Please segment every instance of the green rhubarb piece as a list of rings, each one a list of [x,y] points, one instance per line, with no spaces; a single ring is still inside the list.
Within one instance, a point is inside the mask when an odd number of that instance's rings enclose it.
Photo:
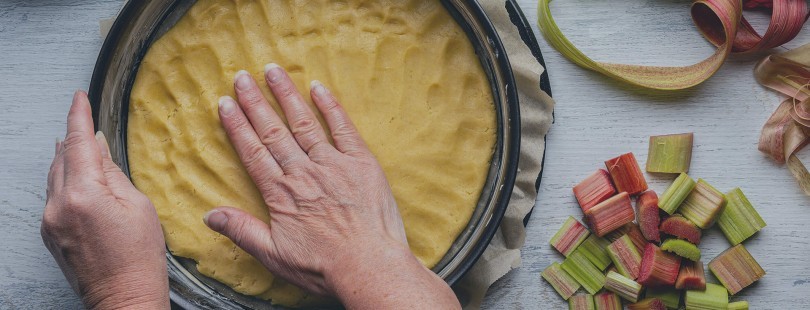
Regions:
[[[747,310],[749,309],[749,305],[747,301],[736,301],[738,302],[733,302],[728,304],[728,310]]]
[[[572,253],[588,236],[590,233],[587,228],[571,216],[569,216],[562,226],[550,240],[550,245],[551,245],[566,257]]]
[[[635,281],[613,271],[607,273],[605,287],[606,289],[615,293],[629,301],[634,303],[637,302],[642,289],[642,285]]]
[[[578,252],[575,252],[565,259],[561,265],[562,269],[564,270],[581,284],[583,288],[591,294],[595,294],[597,292],[604,286],[605,280],[605,275],[592,263],[585,256]]]
[[[579,252],[586,257],[600,270],[604,270],[611,264],[611,260],[608,254],[607,247],[610,243],[609,241],[594,234],[591,234],[574,252]]]
[[[608,291],[604,291],[593,296],[596,310],[623,310],[621,301],[620,297],[616,294],[612,292]]]
[[[699,249],[693,244],[687,241],[679,239],[668,239],[663,242],[660,248],[666,251],[671,252],[677,255],[692,261],[697,261],[700,259],[701,253]]]
[[[706,291],[692,290],[687,290],[685,300],[686,310],[725,310],[728,306],[728,291],[722,286],[711,283],[706,283]]]
[[[688,172],[691,163],[693,139],[693,133],[685,133],[681,134],[676,134],[656,136],[650,136],[649,145],[648,157],[646,165],[646,171],[656,173],[683,173]]]
[[[551,285],[563,299],[568,299],[579,289],[580,285],[577,281],[561,268],[559,263],[554,262],[541,273],[542,278],[551,284]]]
[[[702,179],[698,179],[697,184],[678,209],[679,213],[702,229],[707,229],[712,225],[721,212],[726,203],[725,196],[719,191]]]
[[[681,295],[681,291],[671,288],[648,288],[645,294],[645,298],[655,298],[659,299],[663,301],[667,308],[672,309],[678,309],[680,303]]]
[[[665,191],[659,199],[659,208],[669,214],[673,214],[687,197],[696,185],[696,182],[685,173],[681,173],[674,181],[672,185]]]
[[[726,194],[727,204],[718,218],[717,223],[721,230],[732,245],[737,245],[753,235],[767,225],[751,204],[739,188],[736,188]]]
[[[596,310],[593,296],[585,294],[577,294],[568,299],[569,305],[569,310]]]
[[[624,235],[612,243],[608,246],[608,253],[615,266],[616,266],[620,274],[631,279],[636,279],[639,275],[642,259],[641,253],[639,249],[637,249],[628,235]]]

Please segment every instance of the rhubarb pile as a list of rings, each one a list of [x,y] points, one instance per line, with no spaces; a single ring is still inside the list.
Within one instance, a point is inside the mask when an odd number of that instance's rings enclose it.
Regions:
[[[550,240],[550,244],[566,258],[560,263],[554,262],[542,272],[542,276],[573,309],[621,309],[623,300],[629,309],[677,309],[684,305],[689,309],[748,309],[745,301],[729,302],[729,295],[734,295],[764,276],[765,272],[742,243],[767,225],[739,187],[723,194],[701,178],[696,181],[686,174],[690,166],[693,134],[683,134],[651,137],[647,172],[680,174],[660,197],[649,188],[644,175],[632,152],[605,161],[606,169],[599,169],[574,187],[573,191],[583,215],[581,223],[570,215]],[[711,260],[708,267],[721,284],[707,283],[699,245],[704,231],[716,223],[732,247]]]

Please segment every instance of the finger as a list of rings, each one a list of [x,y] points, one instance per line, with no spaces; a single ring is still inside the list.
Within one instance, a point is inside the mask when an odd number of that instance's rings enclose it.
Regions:
[[[275,248],[273,244],[270,227],[266,223],[243,211],[235,208],[225,207],[221,207],[212,210],[207,213],[203,219],[206,225],[213,230],[227,237],[238,246],[267,265],[273,255]]]
[[[103,162],[102,166],[104,175],[109,189],[116,198],[131,199],[130,195],[134,187],[129,179],[112,159],[108,142],[103,132],[98,131],[95,136],[96,141],[100,150],[100,154]]]
[[[267,147],[282,169],[286,169],[288,166],[296,161],[308,158],[297,143],[283,122],[264,97],[256,82],[249,75],[244,72],[240,72],[236,77],[235,82],[235,90],[238,98],[239,104],[253,127],[263,145]]]
[[[63,159],[61,155],[61,150],[62,140],[57,137],[55,144],[55,153],[54,158],[50,167],[48,174],[47,186],[46,191],[46,203],[51,197],[56,189],[61,188],[63,181],[64,174],[63,171]]]
[[[322,146],[327,146],[327,138],[322,126],[286,72],[276,64],[268,64],[265,69],[265,78],[267,83],[282,109],[286,117],[291,130],[298,143],[306,153],[310,153],[312,150]]]
[[[311,95],[315,104],[329,127],[335,146],[339,151],[352,156],[371,153],[353,123],[349,118],[346,112],[331,92],[320,82],[316,80],[311,82]]]
[[[81,91],[77,91],[74,96],[73,103],[68,114],[67,125],[67,133],[64,141],[62,145],[62,150],[64,158],[64,168],[66,172],[73,172],[65,174],[67,178],[66,182],[71,183],[90,181],[101,182],[103,183],[104,179],[102,169],[102,160],[99,149],[94,136],[94,129],[90,104],[86,93]],[[71,182],[71,178],[77,178]]]
[[[247,118],[237,104],[232,98],[226,96],[219,99],[219,113],[222,124],[230,140],[247,171],[259,188],[263,188],[263,185],[271,178],[283,175],[283,172],[279,165],[270,153],[267,147],[263,145]]]

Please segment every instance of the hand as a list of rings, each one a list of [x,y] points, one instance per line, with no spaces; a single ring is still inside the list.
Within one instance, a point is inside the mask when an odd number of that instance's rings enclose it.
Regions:
[[[105,136],[100,132],[94,137],[91,110],[86,93],[76,92],[67,120],[67,133],[63,142],[57,142],[55,157],[48,176],[47,199],[42,221],[41,232],[44,243],[56,260],[73,289],[79,294],[87,309],[137,308],[168,309],[169,303],[164,239],[155,209],[146,196],[137,191],[120,169],[111,159]]]
[[[271,218],[269,225],[238,209],[225,207],[212,210],[204,219],[210,228],[225,235],[264,264],[273,273],[309,291],[319,294],[337,296],[348,308],[359,307],[391,308],[413,305],[431,305],[445,309],[458,306],[458,302],[447,285],[431,271],[421,265],[409,250],[403,224],[390,188],[380,167],[336,98],[319,82],[313,81],[310,96],[329,127],[334,143],[332,147],[318,120],[284,70],[272,64],[265,67],[265,79],[287,118],[289,129],[271,107],[250,75],[242,70],[235,78],[235,89],[239,103],[228,97],[221,98],[219,111],[221,122],[242,162],[262,194]]]

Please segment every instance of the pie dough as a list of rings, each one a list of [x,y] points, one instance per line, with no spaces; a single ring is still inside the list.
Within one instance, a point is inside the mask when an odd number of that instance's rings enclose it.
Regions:
[[[201,220],[208,210],[223,205],[241,208],[267,222],[269,217],[261,196],[241,164],[221,126],[217,112],[218,97],[233,94],[233,75],[243,68],[263,82],[263,65],[274,61],[287,69],[301,92],[307,95],[310,80],[319,79],[336,94],[383,168],[390,183],[404,221],[409,244],[416,257],[427,267],[434,267],[468,223],[478,201],[489,170],[496,134],[495,110],[488,80],[466,34],[437,0],[383,1],[300,1],[288,0],[244,1],[200,0],[164,35],[151,46],[141,64],[131,94],[128,125],[128,151],[132,182],[151,199],[160,217],[167,245],[174,255],[195,259],[199,272],[244,293],[287,305],[298,305],[307,294],[270,274],[262,265],[223,236],[208,229]],[[273,98],[268,88],[261,82],[266,97]],[[274,99],[270,102],[281,113]]]

